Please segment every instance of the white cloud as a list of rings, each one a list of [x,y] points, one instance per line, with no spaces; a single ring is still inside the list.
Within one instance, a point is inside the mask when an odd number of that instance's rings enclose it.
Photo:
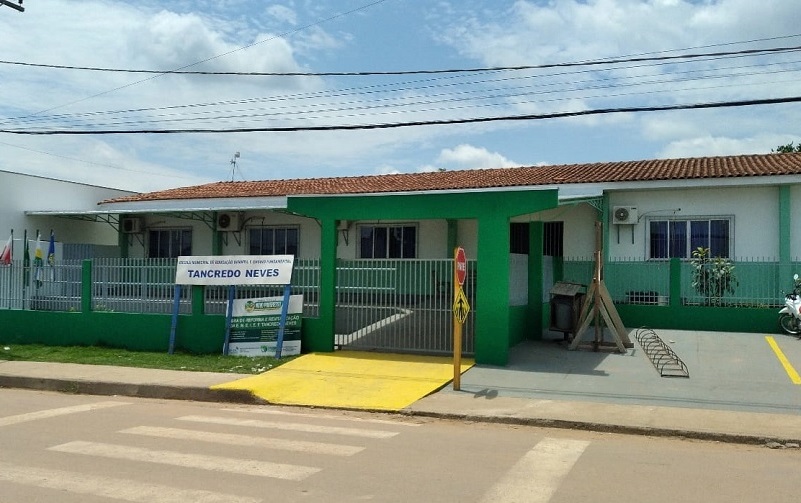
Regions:
[[[441,151],[436,161],[438,167],[449,169],[468,169],[501,168],[519,166],[520,164],[510,160],[496,152],[491,152],[486,149],[465,144],[461,144],[453,148],[446,148]]]
[[[674,141],[668,144],[658,153],[657,158],[672,158],[718,156],[752,154],[764,154],[769,153],[778,146],[787,144],[791,142],[796,142],[800,139],[791,135],[758,135],[752,137],[738,138],[703,136]]]
[[[297,24],[297,13],[292,9],[284,5],[274,4],[267,7],[267,13],[278,21],[289,24],[293,26]]]

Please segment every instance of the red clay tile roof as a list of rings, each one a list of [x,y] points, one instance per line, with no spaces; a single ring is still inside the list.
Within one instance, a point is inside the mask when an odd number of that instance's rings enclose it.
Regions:
[[[473,189],[561,184],[593,183],[746,177],[801,174],[801,153],[776,154],[611,162],[583,164],[415,173],[322,178],[231,182],[219,182],[134,195],[108,200],[102,203],[189,199],[284,196],[291,195],[326,195]]]

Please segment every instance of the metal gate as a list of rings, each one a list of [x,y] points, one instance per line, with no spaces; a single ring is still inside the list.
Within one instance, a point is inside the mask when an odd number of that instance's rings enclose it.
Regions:
[[[412,353],[439,354],[452,353],[453,259],[401,259],[395,260],[340,260],[337,264],[336,278],[337,290],[335,340],[336,346],[343,349]],[[468,261],[468,278],[463,287],[471,307],[463,331],[463,354],[474,354],[474,327],[476,272],[476,261]]]

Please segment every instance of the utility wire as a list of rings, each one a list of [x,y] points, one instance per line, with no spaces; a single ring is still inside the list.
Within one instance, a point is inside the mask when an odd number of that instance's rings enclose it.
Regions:
[[[124,114],[148,113],[198,109],[206,109],[185,114],[188,121],[192,116],[220,113],[207,108],[252,103],[273,103],[316,98],[332,98],[352,96],[360,97],[379,92],[370,85],[366,88],[353,88],[344,90],[282,95],[264,98],[257,98],[161,107],[89,112],[33,117],[23,120],[13,121],[17,124],[37,122],[48,120],[71,120],[101,116],[120,115],[124,118]],[[671,76],[694,74],[704,71],[705,74],[695,78],[684,78],[678,79],[666,77],[662,80],[655,80],[653,75],[642,76],[632,75],[621,78],[600,78],[579,81],[571,80],[567,89],[559,89],[565,82],[545,82],[507,88],[503,91],[508,98],[517,95],[563,92],[575,93],[585,90],[687,81],[759,75],[755,72],[749,73],[708,74],[710,70],[690,70],[683,72],[674,72]],[[407,100],[423,98],[410,96],[395,97],[389,96],[372,100],[372,105],[365,105],[363,101],[356,100],[308,104],[316,112],[320,112],[314,107],[327,107],[327,112],[336,111],[336,106],[345,111],[350,109],[344,105],[352,104],[359,108],[375,108],[399,106],[408,107],[416,103]],[[424,101],[418,103],[445,102],[494,99],[505,95],[499,95],[500,89],[459,89],[453,92],[427,93]],[[541,80],[545,77],[533,76],[520,76],[497,79],[488,79],[469,82],[456,82],[428,85],[415,88],[403,87],[383,91],[403,92],[441,89],[449,87],[485,84],[496,84],[507,81],[522,80]],[[739,70],[750,68],[765,68],[781,64],[785,65],[797,63],[799,61],[786,61],[779,63],[773,63],[718,67],[712,71]],[[295,103],[281,106],[271,106],[272,115],[277,115],[276,111],[292,108],[291,114],[305,113]],[[605,71],[625,70],[629,71],[635,68],[646,68],[653,65],[633,65],[606,69]],[[571,77],[589,70],[554,73],[546,77],[561,76]],[[554,91],[522,92],[523,89],[550,87]],[[178,113],[158,113],[151,117],[181,117]],[[259,109],[257,108],[239,109],[240,113]],[[635,81],[635,84],[615,83],[621,81]],[[401,86],[402,82],[380,86]],[[614,82],[610,84],[602,85],[598,82]],[[489,93],[482,96],[474,96],[480,93]],[[439,97],[445,97],[440,100],[432,100]],[[706,59],[702,61],[714,60],[719,58]],[[794,68],[783,71],[796,71]],[[375,105],[382,102],[388,105]],[[661,65],[666,63],[655,63]]]
[[[505,121],[526,121],[620,113],[648,112],[680,110],[728,108],[801,102],[801,95],[792,97],[689,104],[641,107],[604,108],[571,112],[565,112],[457,119],[418,121],[353,125],[345,125],[241,128],[177,129],[97,130],[43,130],[33,131],[0,129],[0,133],[23,135],[97,135],[140,134],[177,134],[273,132],[332,131],[391,129],[404,127],[482,123]]]

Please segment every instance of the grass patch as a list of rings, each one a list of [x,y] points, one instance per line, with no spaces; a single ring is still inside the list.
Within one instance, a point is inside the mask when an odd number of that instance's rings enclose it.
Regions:
[[[231,373],[240,374],[259,374],[296,358],[292,356],[279,359],[271,357],[253,357],[214,355],[199,355],[183,353],[149,352],[130,351],[123,349],[89,346],[47,346],[35,344],[1,344],[0,349],[0,360],[52,362],[118,366],[175,370]]]

